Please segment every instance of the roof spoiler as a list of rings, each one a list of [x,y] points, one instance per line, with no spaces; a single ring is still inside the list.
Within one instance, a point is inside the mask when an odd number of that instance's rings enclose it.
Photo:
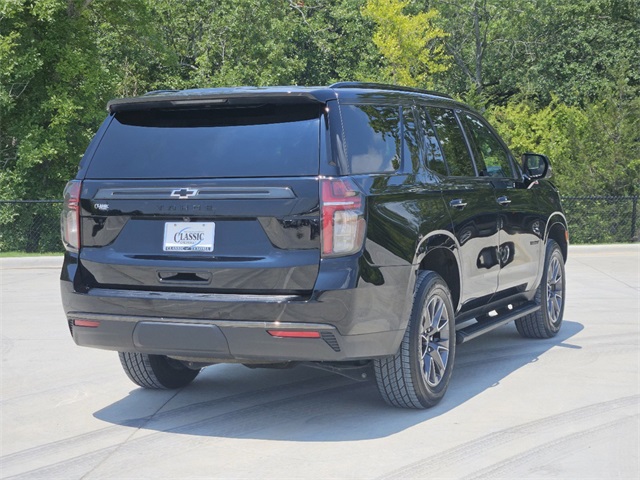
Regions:
[[[110,113],[122,111],[176,108],[212,107],[223,105],[250,105],[269,103],[315,103],[322,104],[335,97],[330,90],[320,91],[303,91],[289,90],[285,88],[275,90],[272,88],[264,89],[252,87],[254,88],[212,89],[204,90],[180,91],[170,90],[154,91],[139,97],[115,99],[108,102],[107,109]]]

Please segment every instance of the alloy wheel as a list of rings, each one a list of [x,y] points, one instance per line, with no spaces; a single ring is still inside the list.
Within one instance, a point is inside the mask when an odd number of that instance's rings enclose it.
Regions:
[[[425,380],[429,386],[435,387],[441,382],[444,377],[449,357],[450,343],[449,330],[449,316],[444,301],[438,296],[433,296],[424,308],[422,315],[421,330],[421,363],[423,375]]]
[[[552,324],[555,324],[559,321],[563,303],[563,277],[561,264],[557,256],[553,256],[550,261],[547,273],[547,311],[548,317]]]

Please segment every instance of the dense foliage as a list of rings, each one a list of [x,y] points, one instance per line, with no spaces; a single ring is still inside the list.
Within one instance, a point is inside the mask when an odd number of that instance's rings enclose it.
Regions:
[[[565,194],[638,195],[640,188],[640,4],[636,0],[281,0],[0,0],[0,198],[59,198],[65,182],[74,175],[80,156],[105,115],[104,106],[111,97],[138,95],[154,89],[239,85],[299,84],[318,85],[341,80],[389,81],[441,89],[470,103],[489,116],[516,153],[533,150],[551,156],[557,183]]]

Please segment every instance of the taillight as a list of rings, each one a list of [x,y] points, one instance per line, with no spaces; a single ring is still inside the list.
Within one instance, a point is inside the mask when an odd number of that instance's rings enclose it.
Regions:
[[[363,243],[366,225],[364,218],[364,208],[362,195],[353,181],[348,178],[321,179],[322,232],[322,255],[325,257],[349,255],[360,250]]]
[[[80,246],[80,203],[81,181],[77,180],[73,180],[68,182],[64,190],[64,202],[61,217],[61,234],[64,247],[69,251],[77,252]]]

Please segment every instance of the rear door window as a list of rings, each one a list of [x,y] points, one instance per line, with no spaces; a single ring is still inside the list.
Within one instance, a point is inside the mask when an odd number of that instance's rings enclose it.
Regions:
[[[441,147],[451,176],[464,176],[471,177],[476,175],[473,162],[463,133],[453,110],[436,107],[425,107],[430,117]]]
[[[444,156],[433,127],[426,111],[424,107],[417,107],[418,116],[421,124],[424,137],[425,160],[425,166],[431,170],[445,176],[449,174],[444,158]]]
[[[418,126],[415,119],[414,114],[411,108],[402,107],[403,131],[404,131],[403,140],[404,144],[403,161],[406,165],[410,165],[413,169],[414,172],[419,170],[418,165],[420,161],[421,146]]]
[[[263,177],[317,175],[319,170],[320,107],[316,104],[300,104],[286,105],[264,104],[244,107],[222,107],[189,110],[185,109],[130,111],[118,112],[110,124],[88,168],[87,178],[102,179],[219,178],[230,177]]]

